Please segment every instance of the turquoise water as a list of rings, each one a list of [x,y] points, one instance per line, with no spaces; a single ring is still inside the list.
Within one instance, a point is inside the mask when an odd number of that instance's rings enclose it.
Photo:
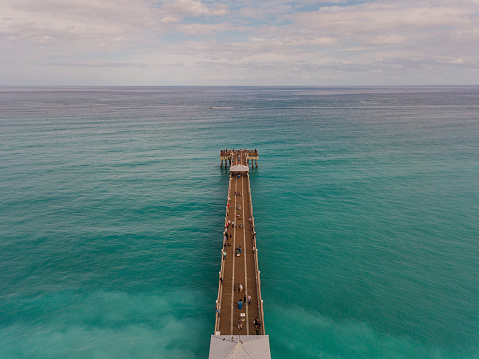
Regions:
[[[213,328],[228,172],[219,168],[219,150],[225,148],[259,149],[259,167],[250,172],[265,310],[265,323],[273,358],[479,358],[479,87],[375,88],[12,88],[0,88],[0,273],[0,358],[207,358]]]

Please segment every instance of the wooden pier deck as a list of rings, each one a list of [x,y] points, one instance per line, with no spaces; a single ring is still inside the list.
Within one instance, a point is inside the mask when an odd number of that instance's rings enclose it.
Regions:
[[[217,302],[217,312],[215,326],[215,335],[239,335],[244,336],[265,335],[264,325],[263,304],[261,297],[260,273],[258,269],[258,255],[248,168],[248,164],[250,160],[252,165],[258,158],[258,151],[239,150],[235,151],[221,151],[220,159],[230,163],[230,173],[225,222],[225,229],[223,233],[223,247],[221,255],[221,270],[219,274],[219,286]],[[242,304],[238,305],[241,300]]]

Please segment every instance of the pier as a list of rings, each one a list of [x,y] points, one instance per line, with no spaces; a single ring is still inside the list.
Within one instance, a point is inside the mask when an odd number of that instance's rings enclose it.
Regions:
[[[225,169],[229,164],[230,168],[232,164],[239,164],[236,158],[238,151],[230,150],[221,150],[220,153],[221,168],[224,162]],[[255,150],[240,150],[241,156],[244,156],[245,161],[241,161],[240,164],[248,166],[250,161],[252,166],[255,165],[258,167],[257,161],[259,157],[258,156],[258,152],[255,148]]]
[[[222,245],[220,256],[221,264],[218,282],[218,294],[216,302],[215,334],[211,336],[210,351],[210,359],[217,358],[239,357],[252,358],[270,358],[269,338],[265,333],[263,306],[261,291],[260,272],[258,266],[258,250],[256,239],[249,174],[249,164],[257,166],[258,154],[257,150],[221,150],[220,155],[221,165],[230,166],[229,182]]]

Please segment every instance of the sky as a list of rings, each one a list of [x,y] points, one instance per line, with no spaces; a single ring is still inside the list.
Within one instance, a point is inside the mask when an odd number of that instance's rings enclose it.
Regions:
[[[99,86],[103,85],[162,86],[211,86],[258,86],[413,85],[479,85],[479,0],[427,0],[351,1],[343,0],[321,1],[251,0],[217,1],[195,0],[0,0],[0,85],[58,85]]]

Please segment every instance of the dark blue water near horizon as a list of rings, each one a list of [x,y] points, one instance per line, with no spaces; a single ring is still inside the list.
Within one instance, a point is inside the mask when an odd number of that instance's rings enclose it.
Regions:
[[[354,88],[250,87],[160,87],[62,88],[0,87],[0,358],[207,358],[214,324],[222,229],[229,173],[218,166],[220,148],[257,148],[261,159],[250,174],[265,311],[265,325],[274,358],[479,358],[479,87],[358,87]]]

